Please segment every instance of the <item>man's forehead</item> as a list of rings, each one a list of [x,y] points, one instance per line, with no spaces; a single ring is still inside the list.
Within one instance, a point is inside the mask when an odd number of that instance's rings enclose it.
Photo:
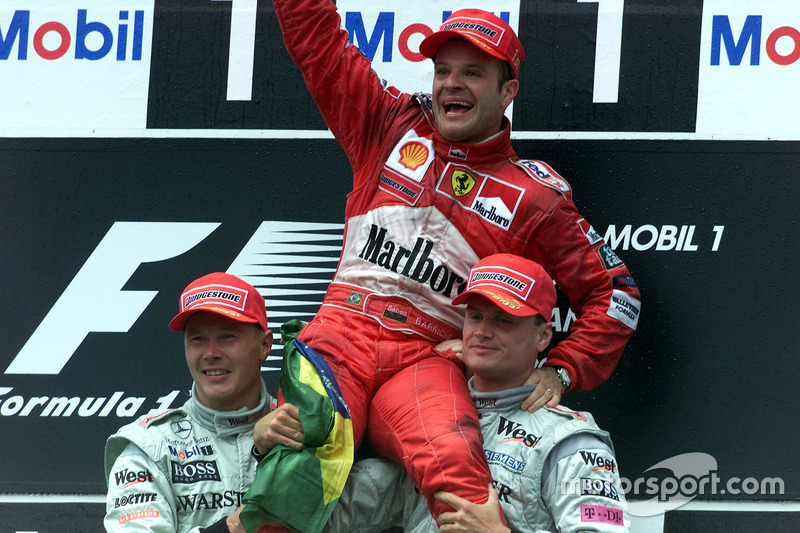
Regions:
[[[471,294],[466,303],[467,310],[479,310],[483,312],[490,312],[500,314],[504,314],[509,316],[513,316],[508,313],[500,306],[490,298],[481,294]]]
[[[190,316],[187,320],[183,331],[197,330],[203,328],[225,329],[229,330],[240,329],[245,326],[251,326],[255,324],[239,321],[215,312],[200,310]]]
[[[483,51],[469,41],[463,38],[457,37],[444,42],[438,49],[433,63],[446,62],[472,62],[476,64],[483,64],[488,62],[503,61]]]

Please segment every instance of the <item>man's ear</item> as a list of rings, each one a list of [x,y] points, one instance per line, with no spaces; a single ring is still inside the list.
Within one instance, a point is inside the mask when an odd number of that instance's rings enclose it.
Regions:
[[[552,323],[548,321],[543,326],[537,346],[537,350],[540,352],[544,351],[549,345],[552,339],[553,335]]]
[[[519,90],[519,81],[516,79],[511,79],[504,84],[501,90],[501,101],[505,110],[509,106],[516,96]]]
[[[262,362],[266,361],[271,349],[273,342],[273,334],[271,330],[267,329],[264,333],[261,340],[261,356],[260,358]]]

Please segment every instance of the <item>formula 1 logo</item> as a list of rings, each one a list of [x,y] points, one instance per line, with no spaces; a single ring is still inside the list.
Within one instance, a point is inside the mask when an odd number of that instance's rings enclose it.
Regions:
[[[54,375],[61,372],[90,333],[126,333],[156,297],[157,291],[121,290],[142,264],[167,260],[187,252],[208,237],[221,224],[198,222],[115,222],[8,367],[4,374]],[[324,266],[323,261],[331,263],[329,268],[321,267],[317,270],[332,279],[341,246],[342,224],[264,221],[227,270],[234,275],[255,264],[267,267],[275,264],[273,279],[280,279],[284,270],[288,278],[297,273],[292,264],[298,260],[287,242],[322,242],[320,247],[308,246],[318,257],[308,259]],[[268,298],[274,289],[268,287],[260,291]],[[292,296],[283,294],[282,301],[292,301]],[[307,300],[307,296],[299,295],[298,299]]]
[[[22,349],[6,370],[5,374],[59,374],[63,368],[90,332],[127,332],[156,295],[154,291],[121,291],[124,285],[142,263],[166,260],[184,253],[195,246],[220,225],[216,223],[180,223],[116,222],[111,228]]]

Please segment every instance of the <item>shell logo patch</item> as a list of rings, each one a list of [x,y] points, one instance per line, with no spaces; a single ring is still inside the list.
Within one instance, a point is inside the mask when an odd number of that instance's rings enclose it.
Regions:
[[[428,148],[423,144],[416,141],[412,141],[403,146],[400,150],[400,163],[405,167],[413,171],[414,171],[427,161],[429,154]]]

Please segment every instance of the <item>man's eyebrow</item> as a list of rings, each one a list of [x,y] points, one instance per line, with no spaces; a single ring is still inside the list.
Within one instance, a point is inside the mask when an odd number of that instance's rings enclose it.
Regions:
[[[480,63],[468,63],[470,64],[460,65],[458,65],[464,68],[470,68],[474,69],[479,68],[477,69],[482,69],[485,67]],[[434,62],[435,67],[436,66],[449,66],[452,64],[451,63],[444,61],[440,61],[438,60]]]

